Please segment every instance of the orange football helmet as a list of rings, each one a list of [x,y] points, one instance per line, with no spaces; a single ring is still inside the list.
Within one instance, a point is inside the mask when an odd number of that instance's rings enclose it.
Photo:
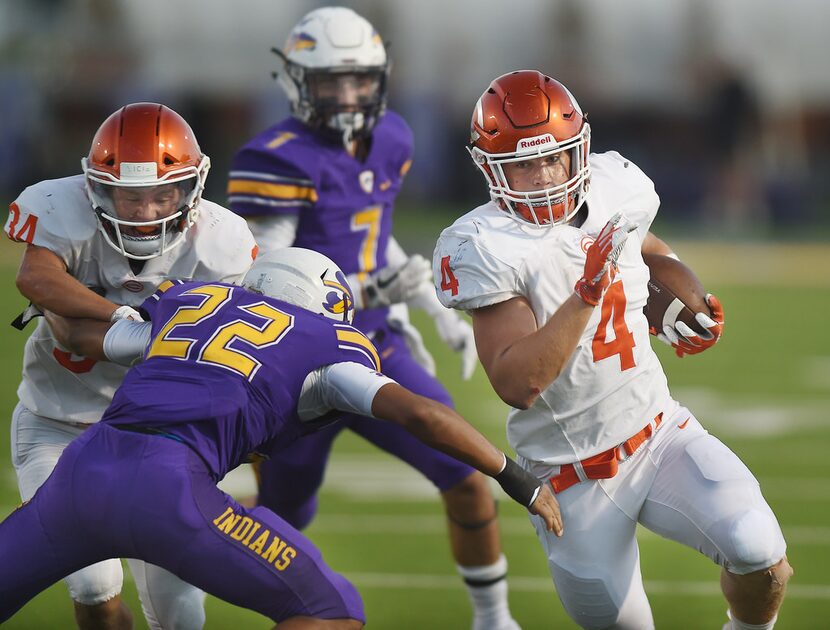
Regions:
[[[210,164],[209,158],[202,153],[191,128],[181,116],[166,106],[154,103],[134,103],[121,108],[106,119],[94,136],[89,154],[82,162],[88,196],[99,221],[99,228],[108,244],[128,258],[143,260],[159,256],[182,243],[187,229],[194,223]],[[171,215],[150,221],[129,221],[118,217],[112,195],[113,187],[147,188],[176,183],[180,186],[182,202]]]
[[[588,189],[590,174],[588,159],[590,147],[590,127],[576,100],[563,84],[537,71],[523,70],[503,75],[494,80],[478,100],[472,116],[470,145],[468,149],[475,163],[485,175],[492,199],[515,218],[539,226],[551,226],[568,222],[581,207]],[[504,163],[531,160],[565,152],[570,155],[570,172],[567,182],[548,188],[527,192],[513,191],[502,167]]]

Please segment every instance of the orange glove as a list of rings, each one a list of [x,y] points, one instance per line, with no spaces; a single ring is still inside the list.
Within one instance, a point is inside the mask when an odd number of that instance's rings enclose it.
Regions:
[[[706,334],[699,334],[684,323],[679,321],[673,326],[665,326],[662,333],[657,335],[658,339],[673,347],[677,356],[681,358],[686,355],[698,354],[716,344],[722,335],[724,324],[723,308],[719,300],[713,294],[707,294],[705,300],[711,311],[711,317],[703,312],[696,313],[695,318],[699,324],[707,330]]]
[[[629,233],[637,228],[637,224],[632,223],[621,213],[616,213],[601,230],[595,241],[587,250],[583,276],[577,282],[574,288],[575,292],[583,301],[592,306],[596,306],[601,299],[603,294],[613,280],[617,270],[617,261]]]

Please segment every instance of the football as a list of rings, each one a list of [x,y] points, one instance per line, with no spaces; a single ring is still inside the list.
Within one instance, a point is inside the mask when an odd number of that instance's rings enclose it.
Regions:
[[[707,332],[695,319],[694,314],[701,311],[711,316],[711,312],[705,301],[706,292],[694,272],[683,263],[668,256],[644,253],[643,258],[650,271],[650,279],[648,283],[649,297],[644,310],[650,328],[661,332],[665,324],[670,324],[676,321],[683,321],[693,330],[700,333]]]

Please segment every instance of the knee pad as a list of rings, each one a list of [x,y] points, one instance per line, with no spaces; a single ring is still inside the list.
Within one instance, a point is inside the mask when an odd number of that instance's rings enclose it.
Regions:
[[[757,509],[750,509],[739,516],[732,524],[730,530],[730,538],[734,554],[727,558],[729,571],[738,574],[744,574],[769,568],[779,563],[785,552],[786,544],[777,521],[771,512]]]
[[[71,598],[79,604],[90,606],[101,604],[113,598],[121,592],[123,577],[123,573],[120,560],[112,559],[93,564],[70,575],[65,579]]]

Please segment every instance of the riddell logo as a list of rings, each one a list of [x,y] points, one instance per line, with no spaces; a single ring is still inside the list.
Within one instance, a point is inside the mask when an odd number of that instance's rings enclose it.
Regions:
[[[550,144],[556,144],[551,134],[543,134],[545,135],[522,139],[517,144],[517,151],[521,151],[529,149],[533,149]]]

